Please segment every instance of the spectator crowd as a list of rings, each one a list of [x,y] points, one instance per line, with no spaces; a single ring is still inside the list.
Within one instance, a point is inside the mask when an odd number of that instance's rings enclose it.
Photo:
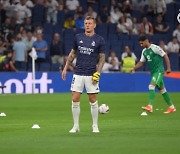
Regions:
[[[173,53],[179,56],[180,48],[180,23],[177,22],[177,15],[180,8],[180,3],[176,0],[0,0],[0,71],[31,71],[31,57],[28,56],[33,46],[36,49],[38,57],[36,61],[37,67],[37,71],[57,71],[62,70],[73,42],[73,37],[76,33],[83,32],[84,26],[84,18],[87,16],[92,16],[96,18],[97,24],[96,32],[103,37],[107,43],[106,52],[107,58],[103,70],[105,72],[129,72],[139,58],[142,50],[138,44],[138,39],[139,35],[147,35],[152,42],[160,46],[163,50],[169,54]],[[69,68],[69,71],[73,71],[75,64]],[[45,67],[47,63],[50,67]]]

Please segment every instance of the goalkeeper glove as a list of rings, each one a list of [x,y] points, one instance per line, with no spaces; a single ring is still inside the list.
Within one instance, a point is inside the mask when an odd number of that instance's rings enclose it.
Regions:
[[[95,72],[94,74],[93,72],[92,80],[96,82],[97,84],[99,81],[100,77],[100,73],[99,72]]]

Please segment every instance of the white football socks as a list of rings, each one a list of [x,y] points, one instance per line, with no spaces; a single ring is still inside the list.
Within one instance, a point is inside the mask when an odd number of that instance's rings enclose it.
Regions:
[[[72,102],[72,112],[74,123],[74,127],[79,127],[79,122],[80,108],[80,102]]]
[[[92,117],[93,125],[96,125],[97,127],[98,123],[98,102],[97,101],[93,103],[90,102],[91,108],[91,113]]]
[[[174,105],[171,105],[170,108],[175,108]]]

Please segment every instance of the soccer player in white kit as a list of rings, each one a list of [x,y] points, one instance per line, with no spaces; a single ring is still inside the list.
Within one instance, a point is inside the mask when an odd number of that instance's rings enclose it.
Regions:
[[[105,61],[105,43],[104,38],[96,34],[94,30],[96,26],[96,22],[94,18],[90,16],[87,16],[84,21],[84,25],[85,31],[84,33],[78,34],[75,37],[74,41],[73,48],[69,54],[67,61],[62,73],[62,79],[65,80],[68,66],[72,64],[72,63],[75,58],[77,59],[74,73],[71,85],[72,97],[72,112],[74,124],[72,129],[68,132],[73,133],[75,133],[80,131],[79,126],[80,104],[80,97],[83,91],[84,87],[85,87],[87,93],[89,98],[89,102],[91,106],[92,123],[92,132],[97,133],[99,133],[98,122],[98,102],[96,96],[97,93],[99,93],[99,80],[101,71]]]

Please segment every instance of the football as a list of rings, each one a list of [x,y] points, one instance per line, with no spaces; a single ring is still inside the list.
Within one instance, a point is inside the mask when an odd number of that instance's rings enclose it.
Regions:
[[[99,113],[103,114],[107,114],[109,111],[109,106],[105,104],[103,104],[99,106]]]

